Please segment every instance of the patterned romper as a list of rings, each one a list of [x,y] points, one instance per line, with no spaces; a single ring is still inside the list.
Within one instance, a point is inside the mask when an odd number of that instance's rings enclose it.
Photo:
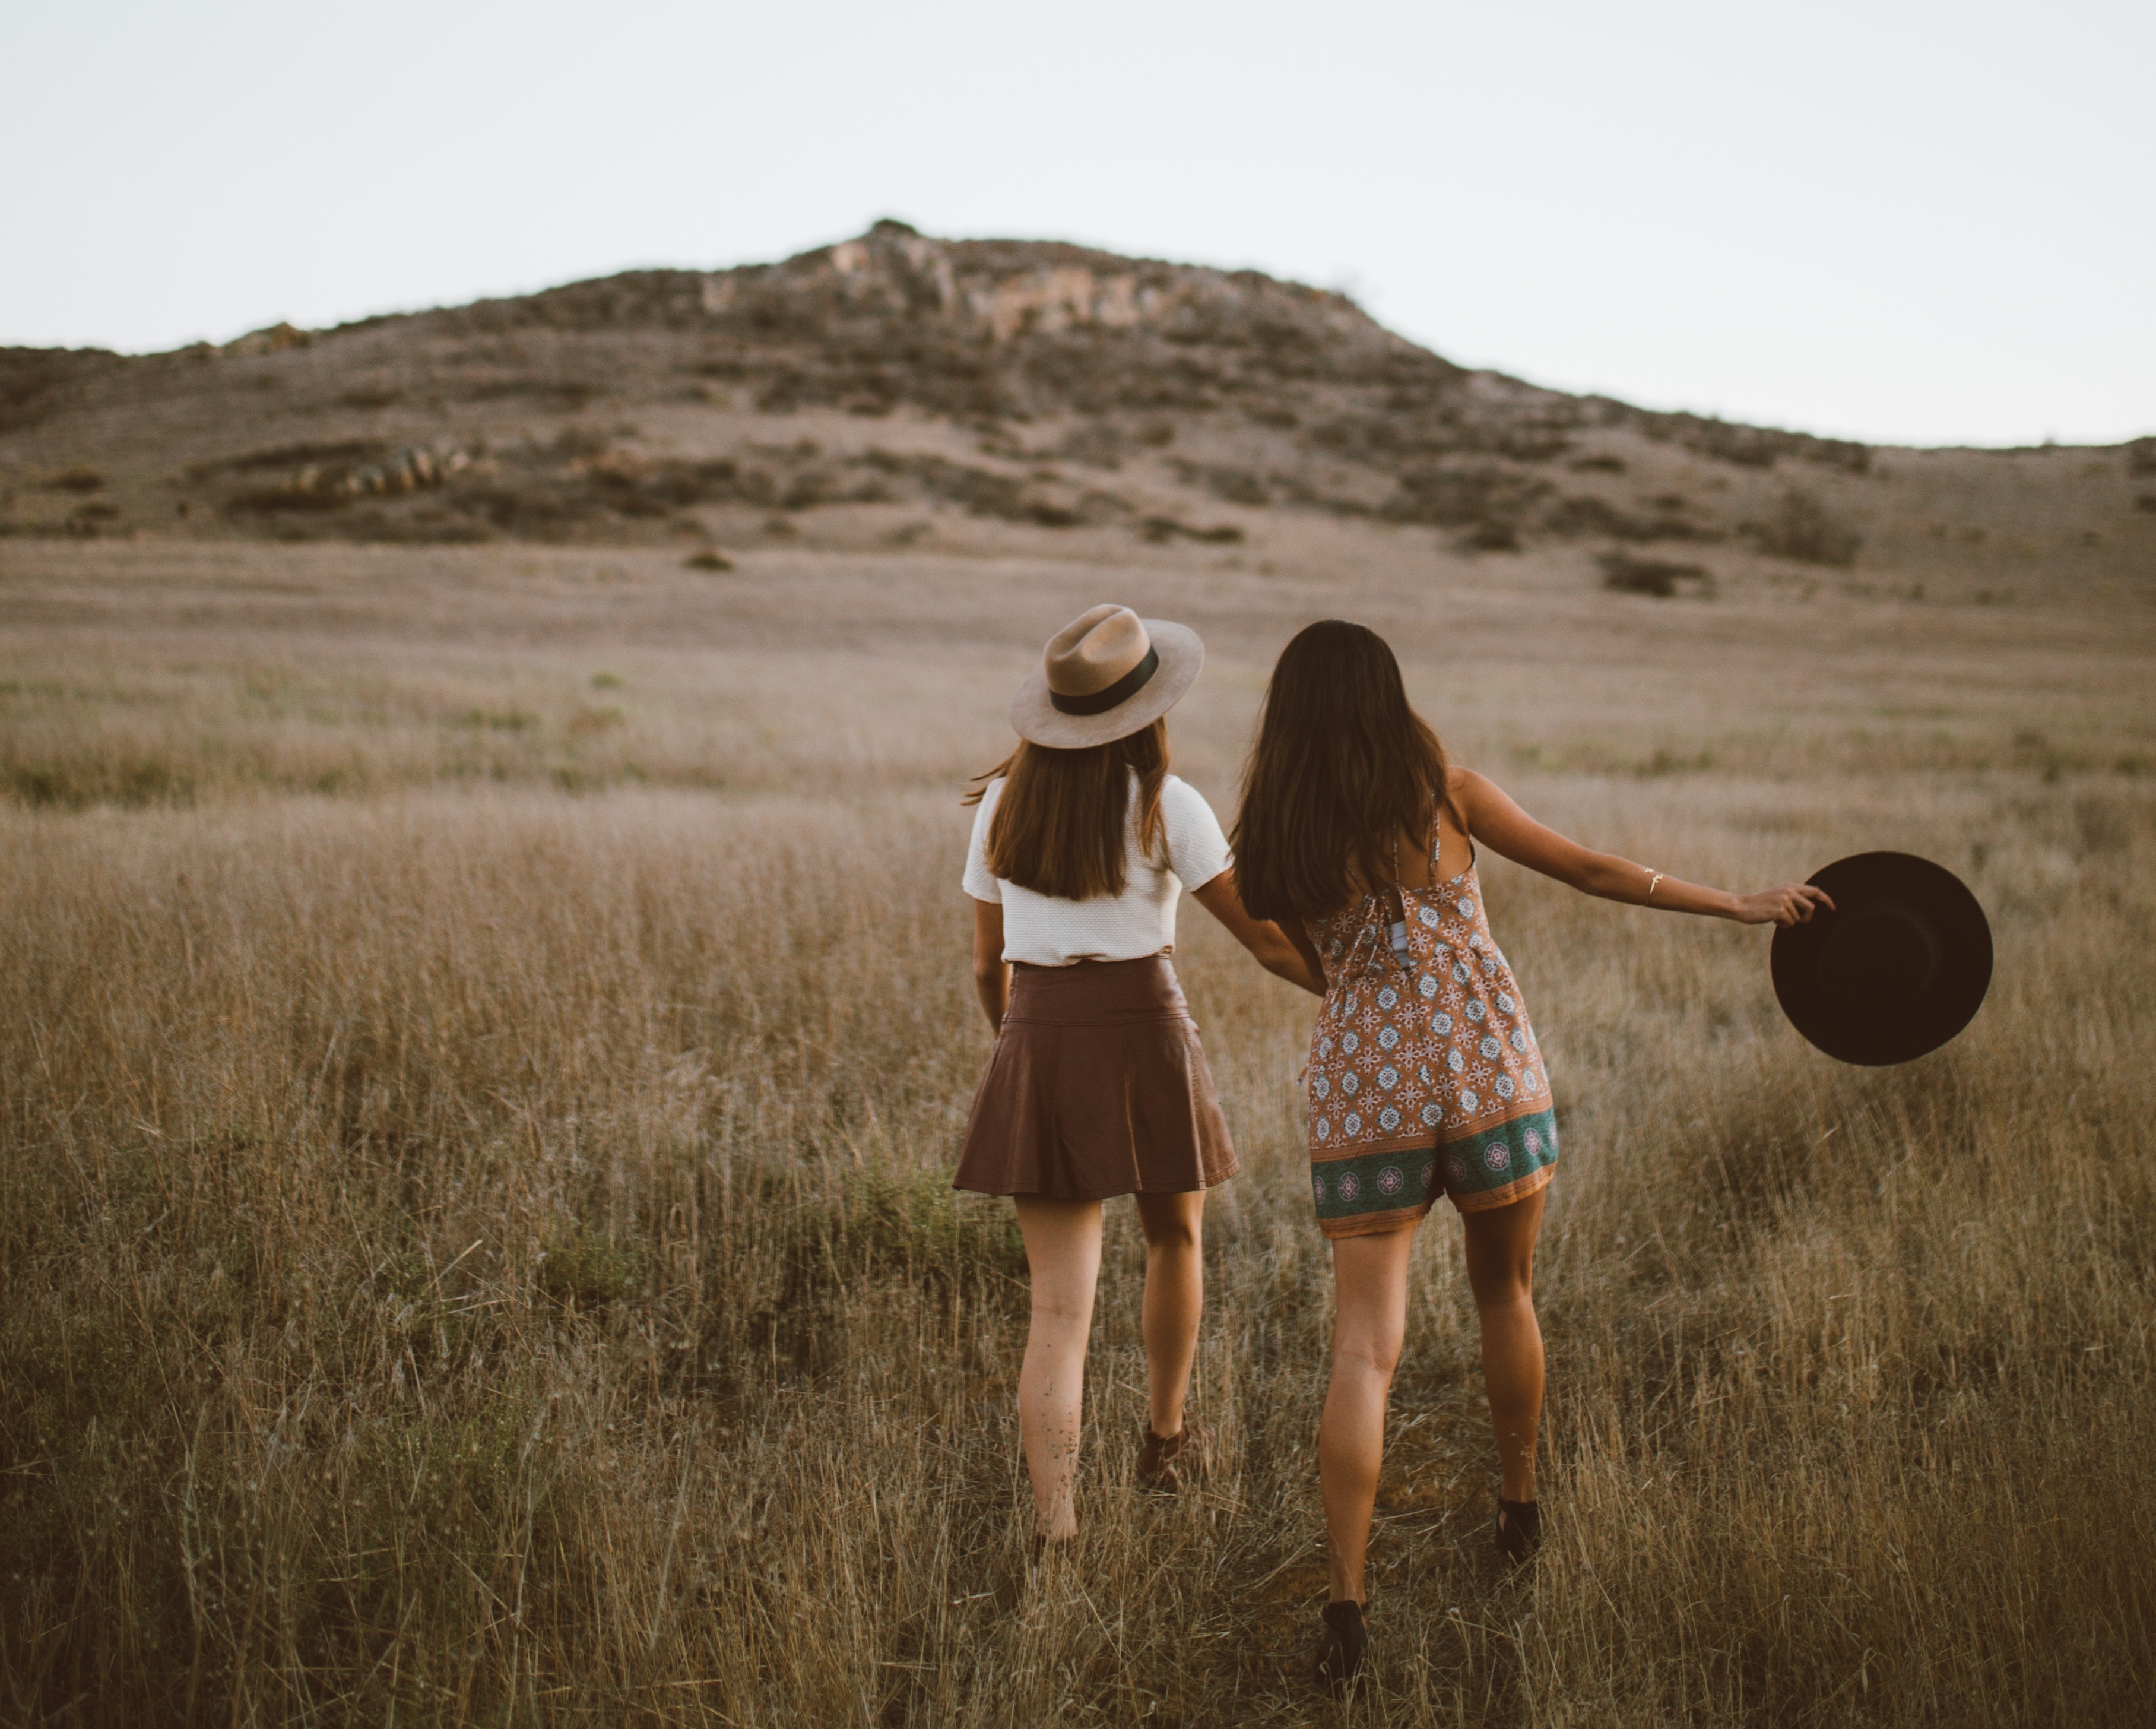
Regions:
[[[1558,1145],[1548,1079],[1517,980],[1490,934],[1474,862],[1450,881],[1436,883],[1434,846],[1430,887],[1396,890],[1404,919],[1388,924],[1389,893],[1373,893],[1307,929],[1326,970],[1327,993],[1312,1037],[1307,1077],[1308,1143],[1319,1228],[1327,1238],[1373,1233],[1421,1218],[1445,1191],[1462,1213],[1498,1207],[1532,1194],[1551,1181]]]

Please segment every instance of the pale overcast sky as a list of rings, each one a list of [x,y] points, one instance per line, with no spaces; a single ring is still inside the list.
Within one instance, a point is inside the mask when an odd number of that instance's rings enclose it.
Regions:
[[[1034,7],[974,0],[767,4],[376,0],[335,8],[242,0],[86,0],[37,8],[13,0],[5,28],[8,90],[0,106],[0,342],[157,349],[287,320],[306,326],[523,290],[649,264],[707,267],[785,256],[897,214],[932,234],[1067,238],[1131,253],[1259,269],[1353,292],[1383,321],[1451,358],[1562,388],[1887,442],[2108,441],[2156,430],[2156,13],[2147,0],[1601,3],[1124,3]]]

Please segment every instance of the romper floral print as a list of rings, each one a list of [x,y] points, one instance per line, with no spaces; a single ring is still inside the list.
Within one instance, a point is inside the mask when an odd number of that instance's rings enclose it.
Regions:
[[[1374,893],[1307,928],[1326,970],[1327,993],[1312,1037],[1307,1074],[1307,1121],[1313,1191],[1321,1231],[1332,1238],[1388,1229],[1423,1215],[1445,1192],[1462,1212],[1494,1208],[1527,1196],[1548,1182],[1558,1153],[1557,1130],[1540,1050],[1510,965],[1491,937],[1473,862],[1450,881],[1397,891],[1406,927],[1406,954],[1396,952],[1387,920],[1390,895]]]

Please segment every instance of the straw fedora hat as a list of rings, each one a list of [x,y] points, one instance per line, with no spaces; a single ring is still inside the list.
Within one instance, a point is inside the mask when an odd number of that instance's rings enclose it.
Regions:
[[[1050,639],[1044,651],[1042,668],[1023,682],[1012,700],[1008,716],[1015,732],[1031,744],[1057,749],[1081,749],[1106,744],[1142,730],[1167,712],[1192,686],[1204,665],[1204,646],[1195,632],[1177,623],[1142,619],[1127,607],[1103,604],[1086,611]]]
[[[1809,880],[1830,894],[1836,908],[1775,932],[1770,958],[1773,981],[1780,1005],[1798,1031],[1818,1048],[1844,1063],[1876,1066],[1907,1062],[1945,1044],[1972,1021],[1986,994],[1994,959],[1988,922],[1975,897],[1953,873],[1929,860],[1899,852],[1879,852],[1849,857],[1824,867]]]

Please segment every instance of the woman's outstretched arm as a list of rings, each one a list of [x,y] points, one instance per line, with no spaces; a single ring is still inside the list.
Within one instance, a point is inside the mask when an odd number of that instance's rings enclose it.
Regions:
[[[1818,908],[1834,908],[1824,890],[1795,883],[1743,896],[1695,884],[1614,855],[1590,851],[1534,820],[1488,778],[1472,770],[1455,770],[1452,790],[1466,816],[1471,836],[1503,857],[1591,895],[1637,905],[1728,919],[1742,924],[1785,926],[1808,922]]]
[[[1324,993],[1322,978],[1313,975],[1311,960],[1277,924],[1252,917],[1241,903],[1232,867],[1192,891],[1194,898],[1224,926],[1265,970],[1321,997]]]

